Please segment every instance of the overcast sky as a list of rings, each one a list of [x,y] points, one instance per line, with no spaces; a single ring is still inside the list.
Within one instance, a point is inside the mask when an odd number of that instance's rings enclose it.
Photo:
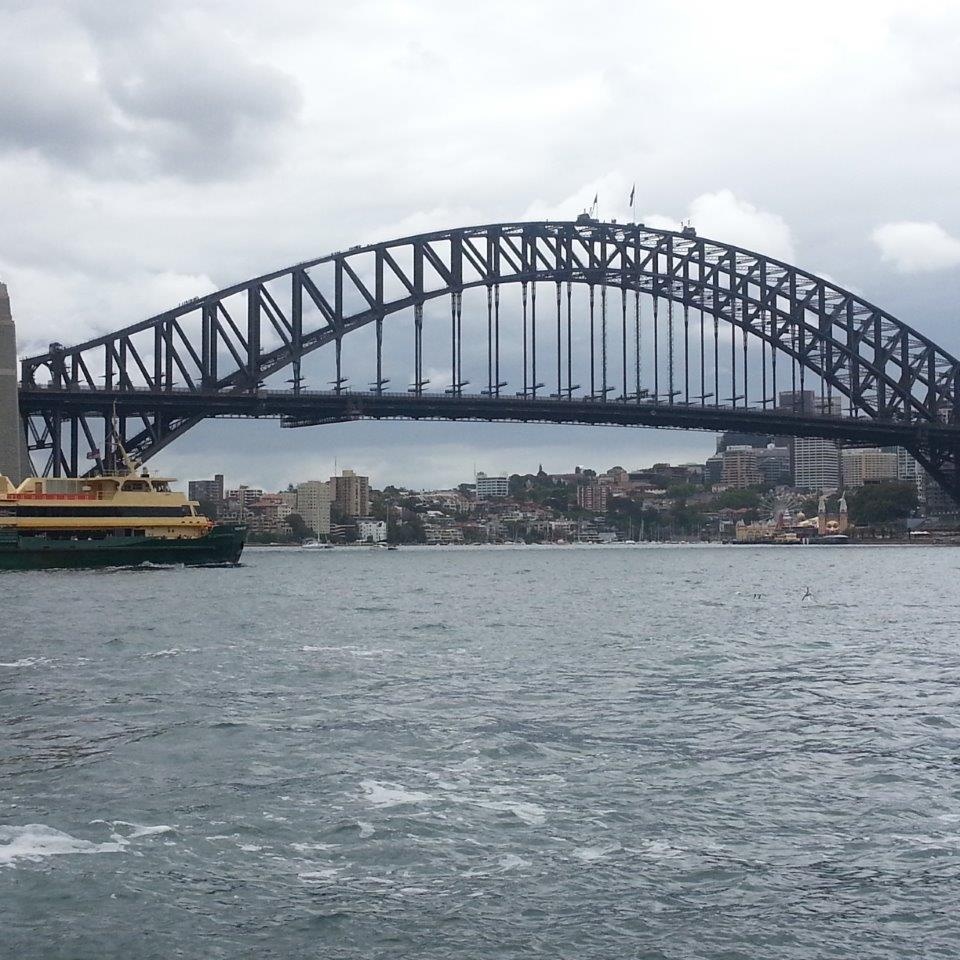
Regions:
[[[601,216],[625,216],[630,185],[636,181],[638,215],[653,225],[691,219],[700,233],[784,258],[854,289],[958,353],[960,274],[960,4],[944,2],[662,3],[484,2],[307,2],[303,0],[132,3],[125,0],[0,0],[0,181],[3,187],[0,277],[9,287],[23,355],[121,327],[202,292],[337,249],[431,228],[549,216],[574,217],[598,192]],[[659,460],[702,459],[714,449],[711,434],[515,425],[365,423],[282,431],[275,422],[203,424],[162,453],[154,465],[187,479],[223,470],[230,479],[272,486],[330,473],[335,460],[383,483],[450,484],[469,479],[475,466],[488,472],[642,465]]]

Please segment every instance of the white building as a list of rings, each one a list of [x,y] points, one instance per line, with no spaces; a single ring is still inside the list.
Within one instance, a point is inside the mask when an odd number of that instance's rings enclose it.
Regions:
[[[886,480],[895,480],[898,476],[898,455],[894,452],[885,452],[876,448],[844,450],[842,455],[843,479],[845,487],[855,488],[870,483]]]
[[[509,484],[507,476],[503,475],[497,476],[489,476],[481,472],[476,474],[476,496],[478,500],[482,500],[496,498],[506,498],[509,494]]]
[[[362,543],[379,543],[387,541],[387,522],[384,520],[379,520],[367,517],[363,517],[357,519],[357,524],[358,540]]]
[[[791,440],[791,462],[794,486],[822,492],[836,490],[840,487],[841,467],[840,449],[834,441],[819,438],[796,437]]]
[[[442,525],[434,523],[424,523],[424,530],[427,544],[447,544],[464,543],[464,538],[462,528],[446,525]]]
[[[261,499],[265,492],[262,488],[250,487],[241,484],[238,488],[232,489],[227,489],[224,494],[224,499],[235,502],[244,508],[249,507],[252,503]]]

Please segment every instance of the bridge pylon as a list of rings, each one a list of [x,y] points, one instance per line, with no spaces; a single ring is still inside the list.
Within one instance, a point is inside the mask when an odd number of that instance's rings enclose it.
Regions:
[[[15,327],[12,317],[8,292],[5,284],[0,282],[0,474],[7,476],[15,484],[19,484],[24,474],[30,470],[28,457],[26,453],[19,404],[16,337]]]

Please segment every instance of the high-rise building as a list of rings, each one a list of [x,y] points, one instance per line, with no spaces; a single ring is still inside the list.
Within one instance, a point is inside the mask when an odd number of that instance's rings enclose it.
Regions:
[[[794,486],[822,492],[837,490],[840,484],[840,449],[834,441],[821,438],[794,437],[789,439],[790,459],[790,471]],[[803,414],[839,415],[842,409],[839,398],[818,398],[815,392],[811,390],[781,392],[778,397],[778,409]]]
[[[727,431],[718,435],[716,439],[716,451],[719,455],[731,447],[748,447],[760,449],[765,448],[771,440],[770,436],[736,431]]]
[[[757,450],[751,447],[743,446],[733,446],[726,449],[723,453],[722,482],[728,486],[738,489],[759,485],[764,481],[757,464]]]
[[[476,499],[483,500],[497,498],[506,498],[509,494],[509,484],[508,479],[505,475],[495,476],[489,476],[480,471],[476,476]]]
[[[887,446],[879,448],[884,452],[895,454],[897,458],[897,480],[917,482],[919,492],[920,484],[920,479],[923,473],[923,469],[918,462],[904,446]]]
[[[366,516],[369,512],[369,477],[357,475],[353,470],[344,469],[340,476],[332,477],[330,481],[333,492],[333,501],[342,513],[346,516],[353,517]]]
[[[723,463],[723,457],[719,454],[715,454],[707,459],[703,468],[703,480],[705,484],[709,486],[720,483],[722,479]]]
[[[897,454],[893,452],[885,452],[876,448],[844,450],[842,454],[842,469],[843,483],[845,487],[854,488],[870,483],[897,479],[898,472]]]
[[[332,497],[331,484],[325,481],[313,480],[298,484],[296,492],[296,511],[303,519],[307,527],[311,529],[319,536],[328,536],[330,532],[330,512]]]
[[[822,492],[838,490],[840,484],[841,469],[840,462],[840,449],[834,441],[821,438],[796,437],[791,440],[791,473],[796,487]]]
[[[204,480],[188,481],[188,496],[190,500],[212,503],[218,506],[224,501],[224,478],[222,474],[216,474],[213,480]]]
[[[264,489],[252,487],[241,484],[238,488],[225,490],[222,503],[222,515],[231,519],[248,520],[251,505],[261,499],[264,495]]]
[[[265,491],[261,488],[252,487],[242,484],[237,488],[233,489],[229,489],[224,492],[224,499],[230,501],[234,501],[244,506],[249,506],[249,504],[263,497]]]
[[[609,484],[602,484],[596,481],[590,481],[577,486],[577,505],[582,509],[597,513],[605,513],[607,509]]]
[[[779,393],[777,400],[777,410],[790,411],[797,413],[813,413],[815,409],[814,405],[816,397],[815,391],[810,390],[800,390],[796,391],[784,391]]]
[[[790,455],[788,446],[778,446],[771,442],[766,448],[756,450],[757,467],[765,483],[788,485],[791,484],[790,461]]]

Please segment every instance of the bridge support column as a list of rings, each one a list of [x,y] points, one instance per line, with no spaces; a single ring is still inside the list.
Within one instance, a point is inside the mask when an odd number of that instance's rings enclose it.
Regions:
[[[19,407],[16,340],[15,327],[12,318],[6,285],[0,282],[0,474],[6,475],[15,484],[19,484],[22,478],[22,470],[28,467],[28,460],[23,455],[24,439]]]

